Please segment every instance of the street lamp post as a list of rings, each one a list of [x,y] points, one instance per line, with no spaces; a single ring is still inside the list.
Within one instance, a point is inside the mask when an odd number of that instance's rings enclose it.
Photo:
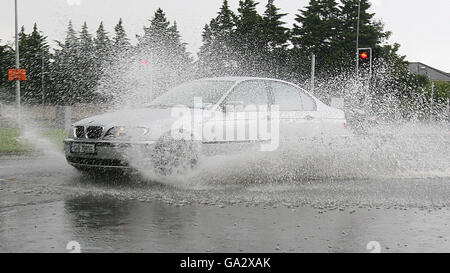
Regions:
[[[150,102],[152,100],[153,96],[153,66],[154,64],[153,53],[151,50],[150,55],[150,65],[149,69],[150,69],[149,73],[150,83],[149,90],[148,101]]]
[[[45,98],[44,81],[44,50],[42,47],[41,56],[41,83],[42,101],[42,105],[45,105]]]
[[[310,92],[313,93],[314,93],[315,83],[315,74],[316,58],[315,54],[312,54],[311,57],[311,73],[310,88]]]
[[[19,49],[18,29],[18,13],[17,0],[15,0],[15,55],[16,69],[20,69]],[[20,80],[16,80],[16,100],[18,111],[18,118],[20,124],[21,108],[20,87]]]

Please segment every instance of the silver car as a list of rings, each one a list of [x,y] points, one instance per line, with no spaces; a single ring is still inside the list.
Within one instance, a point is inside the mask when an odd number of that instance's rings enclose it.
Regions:
[[[78,169],[87,170],[94,168],[109,169],[133,169],[138,166],[148,166],[163,174],[169,174],[176,170],[183,171],[196,165],[201,155],[210,155],[237,150],[261,148],[265,142],[267,151],[276,150],[278,142],[297,141],[326,134],[337,135],[346,134],[346,119],[343,111],[327,106],[305,90],[294,84],[276,79],[243,77],[224,77],[222,78],[209,78],[187,82],[168,91],[143,108],[103,114],[87,118],[73,124],[69,137],[64,140],[65,153],[68,163]],[[192,127],[186,130],[187,119]]]

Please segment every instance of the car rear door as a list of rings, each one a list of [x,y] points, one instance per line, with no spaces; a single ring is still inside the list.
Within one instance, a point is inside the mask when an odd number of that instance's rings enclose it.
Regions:
[[[322,121],[321,115],[317,112],[317,106],[315,100],[308,94],[296,86],[287,83],[276,81],[269,81],[269,88],[271,99],[271,104],[279,107],[280,129],[280,140],[296,140],[315,136],[320,134]]]

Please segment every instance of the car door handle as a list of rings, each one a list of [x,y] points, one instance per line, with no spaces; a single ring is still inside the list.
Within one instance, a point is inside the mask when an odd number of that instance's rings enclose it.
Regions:
[[[312,116],[308,115],[309,116],[305,116],[304,119],[310,121],[316,119]]]

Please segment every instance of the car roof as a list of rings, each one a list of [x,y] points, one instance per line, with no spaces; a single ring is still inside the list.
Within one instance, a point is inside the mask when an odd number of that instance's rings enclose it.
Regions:
[[[241,82],[249,80],[263,80],[274,81],[291,85],[295,86],[308,94],[313,97],[317,102],[318,98],[317,100],[313,95],[303,88],[293,83],[283,80],[276,79],[274,78],[254,77],[233,76],[229,76],[227,77],[219,77],[203,78],[196,80],[199,81],[232,81],[236,84],[235,85]]]
[[[220,81],[232,81],[239,82],[249,80],[268,80],[282,82],[286,82],[281,80],[271,78],[255,77],[250,77],[234,76],[230,76],[228,77],[218,77],[206,78],[198,79],[198,81]]]

